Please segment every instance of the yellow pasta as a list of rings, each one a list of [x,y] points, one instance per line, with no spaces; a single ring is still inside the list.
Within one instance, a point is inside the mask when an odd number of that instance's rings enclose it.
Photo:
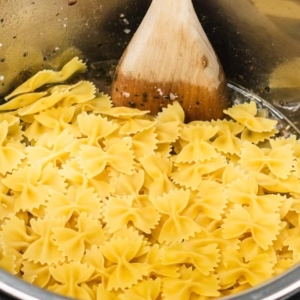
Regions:
[[[217,156],[216,158],[212,158],[204,163],[202,162],[197,162],[192,164],[184,163],[179,163],[175,171],[171,175],[172,180],[176,183],[192,190],[196,190],[201,183],[203,179],[208,178],[210,174],[223,168],[227,165],[226,158],[221,156]]]
[[[129,223],[131,222],[135,227],[143,232],[150,234],[152,229],[157,225],[159,218],[159,214],[152,204],[148,200],[148,204],[145,200],[141,203],[134,201],[133,196],[124,196],[122,197],[110,197],[104,210],[104,220],[107,224],[109,228],[109,232],[114,232],[121,229]]]
[[[246,141],[251,143],[256,144],[263,141],[267,140],[272,137],[279,132],[277,129],[274,129],[269,132],[258,132],[252,131],[247,128],[245,128],[242,133],[241,135],[241,139],[242,141]]]
[[[256,105],[254,101],[249,102],[251,103],[245,103],[241,105],[236,106],[224,111],[224,113],[228,115],[238,122],[242,124],[247,128],[252,131],[257,132],[268,132],[273,130],[276,124],[276,120],[271,120],[263,117],[257,116],[257,109]]]
[[[109,277],[107,287],[108,290],[115,290],[127,288],[131,287],[148,274],[148,270],[145,263],[136,262],[128,263],[132,260],[143,255],[149,251],[149,246],[146,246],[146,242],[142,240],[135,240],[128,238],[118,238],[116,239],[112,239],[100,248],[104,256],[112,265],[109,269],[110,276]],[[130,245],[124,249],[124,244]]]
[[[157,144],[158,142],[157,138],[157,134],[155,133],[155,129],[156,128],[152,127],[151,128],[141,131],[135,134],[132,138],[132,148],[134,152],[135,158],[139,159],[148,155],[152,155],[156,153],[159,147]]]
[[[253,259],[246,263],[244,263],[241,255],[235,250],[229,247],[224,254],[223,258],[223,262],[219,266],[219,274],[220,282],[221,286],[231,287],[235,285],[243,275],[251,286],[259,284],[268,279],[272,277],[273,269],[272,271],[273,264],[269,260],[268,254],[261,254],[254,257]]]
[[[218,246],[216,243],[204,245],[198,243],[197,239],[191,238],[191,240],[172,246],[166,248],[163,255],[163,263],[167,265],[173,265],[180,264],[184,263],[193,265],[198,271],[204,275],[208,275],[218,266],[219,258],[220,258]]]
[[[109,96],[97,91],[93,83],[86,81],[70,84],[67,80],[73,73],[86,71],[86,66],[78,58],[74,58],[59,71],[46,70],[38,73],[5,98],[10,101],[0,106],[0,217],[0,267],[26,281],[55,293],[84,300],[124,300],[141,299],[165,300],[215,299],[243,291],[285,271],[300,261],[300,142],[295,135],[284,137],[277,137],[276,121],[266,118],[266,110],[258,110],[254,102],[237,105],[225,111],[228,116],[227,120],[197,121],[185,124],[183,111],[179,103],[175,101],[155,116],[149,116],[147,111],[123,107],[113,107]]]
[[[86,65],[82,61],[75,57],[63,67],[61,71],[55,72],[50,70],[46,70],[39,72],[24,83],[17,88],[4,99],[8,100],[17,95],[26,93],[31,92],[42,86],[47,84],[63,82],[73,75],[73,73],[86,71]],[[21,104],[20,102],[21,106],[24,106]]]
[[[63,226],[65,222],[63,218],[46,218],[42,219],[31,219],[30,224],[32,230],[35,234],[34,236],[35,238],[33,242],[29,245],[23,255],[22,254],[23,259],[37,263],[46,264],[50,265],[54,263],[57,264],[65,261],[65,257],[63,254],[55,244],[54,242],[52,228],[55,227],[59,227]]]
[[[60,168],[59,173],[65,178],[69,185],[83,189],[93,188],[99,197],[102,198],[109,196],[114,190],[112,186],[109,183],[107,172],[108,171],[104,172],[97,176],[89,178],[83,173],[78,161],[79,160],[73,159],[69,159],[66,163],[62,165],[61,170]]]
[[[174,183],[169,178],[171,173],[172,167],[172,163],[167,159],[161,157],[157,155],[149,155],[142,158],[141,157],[140,162],[146,173],[149,178],[149,183],[148,187],[150,196],[155,197],[164,193],[166,193],[175,187]]]
[[[157,278],[167,277],[170,278],[175,278],[179,277],[179,273],[178,272],[179,268],[179,264],[167,264],[163,261],[164,249],[165,248],[159,248],[161,247],[157,244],[156,244],[152,246],[147,254],[146,262],[149,273],[149,276],[154,276]]]
[[[120,299],[123,300],[129,300],[133,299],[138,300],[144,300],[146,296],[149,299],[158,299],[161,289],[161,280],[162,279],[158,278],[154,280],[150,278],[151,279],[145,280],[144,280],[137,285],[125,291],[124,294],[120,295]]]
[[[279,213],[272,213],[261,215],[256,216],[252,216],[246,208],[241,206],[242,205],[235,204],[233,208],[224,220],[224,224],[222,226],[224,230],[224,237],[227,238],[242,237],[246,233],[250,232],[252,236],[255,241],[262,249],[266,250],[268,246],[272,245],[272,241],[275,240],[280,228],[279,226],[280,222]]]
[[[180,276],[178,279],[164,278],[163,281],[163,296],[167,299],[172,299],[176,300],[185,299],[190,299],[191,294],[196,294],[197,296],[216,297],[220,296],[220,293],[218,292],[219,284],[218,280],[214,274],[204,275],[196,269],[194,271],[192,267],[181,266],[180,271]]]
[[[99,198],[98,194],[94,193],[94,188],[83,188],[75,189],[74,187],[70,187],[67,192],[67,194],[53,190],[50,191],[50,195],[47,199],[47,216],[53,217],[64,218],[67,223],[72,217],[81,216],[81,214],[85,212],[94,219],[96,220],[101,218],[102,208],[102,204]]]
[[[226,120],[216,120],[218,121],[213,121],[212,124],[218,128],[217,136],[214,140],[212,144],[216,149],[225,153],[236,154],[240,153],[240,149],[242,148],[243,142],[240,138],[236,136],[241,133],[243,131],[244,127],[243,125],[236,123],[231,120],[230,121]]]
[[[82,135],[88,139],[88,145],[95,146],[99,145],[101,140],[107,136],[108,136],[118,129],[118,125],[113,123],[114,122],[109,121],[105,118],[100,118],[102,117],[94,115],[83,113],[85,114],[82,114],[78,115],[77,120],[80,131]]]
[[[219,183],[215,181],[209,180],[203,180],[198,187],[199,192],[194,196],[191,197],[188,207],[185,209],[184,214],[188,216],[192,219],[195,219],[200,211],[202,212],[210,218],[217,220],[221,220],[225,208],[227,204],[227,197],[225,194],[223,186]]]
[[[79,160],[83,170],[89,178],[99,175],[106,167],[108,165],[115,169],[117,171],[127,174],[132,174],[133,170],[133,166],[134,162],[133,153],[128,142],[124,140],[115,143],[109,147],[106,151],[99,147],[84,145],[79,148],[81,148]],[[120,153],[119,149],[122,149],[122,153]]]
[[[185,209],[189,202],[190,192],[182,189],[178,190],[172,190],[160,197],[151,197],[150,200],[154,206],[160,213],[168,216],[166,220],[160,219],[160,227],[158,239],[160,243],[166,242],[167,244],[171,243],[180,242],[187,239],[192,236],[197,232],[200,232],[201,230],[200,226],[187,216],[183,215],[182,211]]]
[[[229,185],[228,189],[228,193],[229,201],[242,204],[247,207],[251,215],[256,216],[262,215],[266,214],[279,212],[280,208],[287,200],[286,198],[280,195],[272,194],[259,194],[259,187],[257,182],[253,177],[249,177],[241,180],[238,180]]]
[[[29,211],[35,208],[39,208],[40,205],[45,204],[47,196],[49,195],[51,189],[63,192],[65,191],[65,187],[66,185],[63,178],[58,174],[58,169],[53,166],[53,164],[49,163],[43,168],[41,164],[26,166],[15,171],[2,180],[2,183],[6,186],[11,189],[14,194],[15,198],[14,208],[15,212],[24,211]]]
[[[34,284],[43,288],[45,288],[49,283],[52,278],[51,273],[50,275],[49,265],[45,264],[43,265],[40,263],[35,263],[31,261],[23,261],[22,265],[23,265],[22,269],[23,275],[23,279],[30,283]]]
[[[128,134],[126,135],[135,134],[141,132],[154,127],[155,124],[156,123],[151,120],[136,118],[131,118],[120,122],[120,126],[121,126],[120,130],[120,134]]]
[[[83,264],[71,262],[72,263],[67,263],[50,268],[50,272],[53,277],[56,281],[60,283],[52,287],[51,290],[58,293],[65,294],[75,298],[82,299],[91,299],[90,295],[92,291],[85,285],[82,285],[92,276],[94,269],[91,267]]]
[[[218,127],[195,125],[182,129],[180,138],[188,142],[182,149],[176,158],[176,162],[181,163],[189,163],[201,161],[209,160],[218,156],[218,155],[214,147],[210,143],[206,142],[211,139],[218,131]]]
[[[103,245],[106,239],[102,226],[98,220],[94,220],[85,211],[78,216],[75,228],[64,228],[61,226],[52,228],[54,244],[58,246],[58,250],[70,261],[79,262],[83,257],[86,248],[86,244],[98,246]]]
[[[277,148],[273,149],[260,148],[252,144],[247,143],[242,150],[240,163],[243,168],[248,171],[256,171],[261,172],[266,166],[270,171],[271,173],[280,178],[286,179],[291,173],[293,165],[294,158],[291,144],[287,144]]]
[[[183,125],[184,117],[184,113],[180,105],[176,102],[175,102],[173,106],[168,105],[168,109],[164,109],[158,114],[157,119],[156,132],[158,137],[159,143],[168,143],[166,142],[172,143],[176,141],[179,136],[179,132]]]
[[[7,121],[5,119],[4,121],[0,123],[0,174],[4,175],[8,172],[10,172],[15,169],[16,169],[18,165],[20,165],[22,161],[25,157],[24,153],[18,149],[17,145],[6,140],[8,135],[9,130],[9,126]]]

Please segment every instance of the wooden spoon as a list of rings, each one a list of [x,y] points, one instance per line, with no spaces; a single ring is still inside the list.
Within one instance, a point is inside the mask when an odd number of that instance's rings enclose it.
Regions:
[[[225,75],[217,57],[197,17],[191,0],[153,0],[147,13],[124,53],[117,67],[112,88],[112,98],[114,105],[134,107],[144,110],[150,110],[151,114],[156,114],[164,107],[176,100],[181,104],[185,112],[186,117],[185,121],[200,120],[209,120],[223,117],[223,110],[227,108],[227,87]]]

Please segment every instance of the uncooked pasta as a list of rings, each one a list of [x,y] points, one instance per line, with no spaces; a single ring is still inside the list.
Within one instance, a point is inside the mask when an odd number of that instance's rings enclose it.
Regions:
[[[255,102],[236,105],[225,111],[227,119],[184,123],[184,112],[176,100],[156,116],[150,116],[147,111],[123,107],[113,107],[110,97],[98,91],[92,82],[84,81],[68,84],[68,80],[73,74],[87,70],[85,64],[76,57],[59,71],[46,70],[39,72],[6,97],[7,102],[0,107],[0,267],[20,278],[55,293],[84,300],[123,300],[164,299],[168,300],[215,299],[251,288],[289,269],[300,260],[300,143],[296,136],[279,137],[275,120],[266,118],[265,111],[257,109]]]

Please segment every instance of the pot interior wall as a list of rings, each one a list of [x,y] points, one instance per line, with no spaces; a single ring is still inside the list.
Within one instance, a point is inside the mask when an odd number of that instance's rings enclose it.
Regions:
[[[71,56],[80,55],[91,63],[96,62],[97,73],[92,76],[99,77],[100,88],[109,92],[109,79],[100,80],[107,65],[113,65],[117,62],[150,5],[151,0],[84,0],[49,0],[39,1],[31,0],[15,1],[0,0],[0,97],[6,94],[22,81],[39,70],[49,67],[59,69]],[[272,0],[213,0],[209,1],[193,0],[199,18],[223,65],[228,79],[251,90],[275,105],[294,121],[299,117],[300,92],[300,5],[298,1]]]

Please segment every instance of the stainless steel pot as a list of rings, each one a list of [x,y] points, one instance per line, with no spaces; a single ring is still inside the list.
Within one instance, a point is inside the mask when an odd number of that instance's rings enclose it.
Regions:
[[[61,66],[71,57],[77,54],[85,58],[91,70],[87,75],[97,82],[100,89],[108,92],[114,66],[139,24],[152,0],[0,0],[0,99],[22,81],[37,71],[48,67],[57,68]],[[228,79],[246,88],[267,100],[281,111],[297,126],[300,113],[300,0],[212,0],[208,1],[194,0],[194,5],[199,18],[221,61]],[[295,268],[269,282],[230,299],[269,299],[282,299],[300,290],[300,266]],[[61,300],[65,298],[46,292],[28,284],[0,270],[0,290],[18,299],[26,299]]]

